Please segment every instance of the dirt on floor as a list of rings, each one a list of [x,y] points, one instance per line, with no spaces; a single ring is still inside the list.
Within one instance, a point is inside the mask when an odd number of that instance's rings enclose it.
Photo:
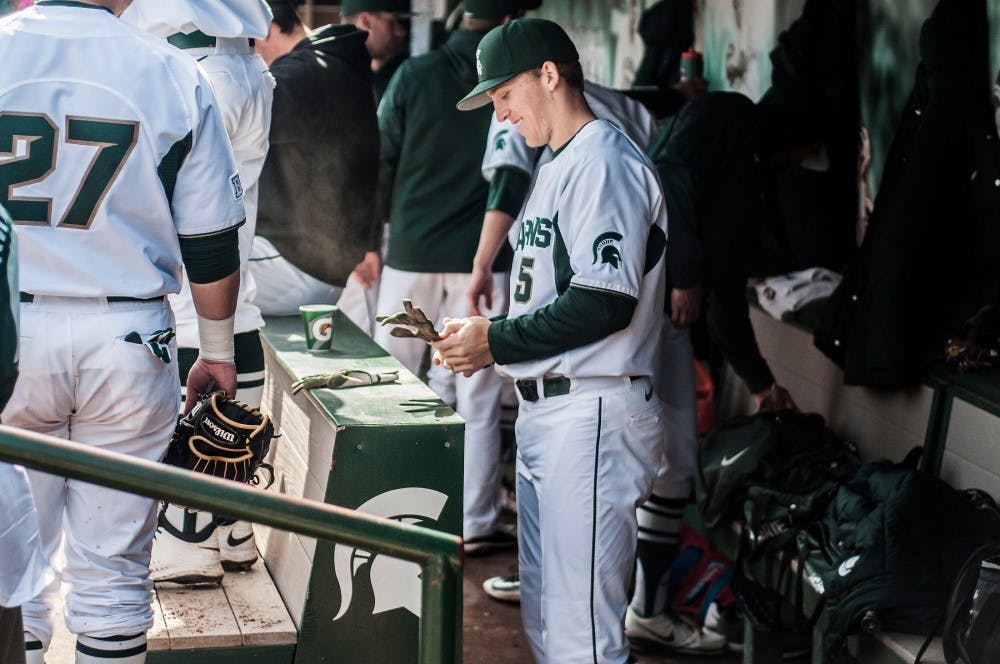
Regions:
[[[482,581],[494,576],[517,574],[516,553],[511,551],[489,556],[466,558],[463,587],[464,605],[463,660],[465,664],[529,664],[533,661],[528,644],[521,627],[518,605],[499,602],[488,597],[482,590]],[[654,655],[636,653],[639,664],[694,664],[698,662],[710,662],[714,664],[739,664],[740,658],[737,654],[709,657],[680,657],[663,654]]]

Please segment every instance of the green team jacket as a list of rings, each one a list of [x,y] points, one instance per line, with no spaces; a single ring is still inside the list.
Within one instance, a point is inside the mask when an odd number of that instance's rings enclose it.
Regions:
[[[381,146],[379,181],[375,220],[390,220],[390,237],[386,264],[395,269],[417,272],[471,272],[473,258],[477,247],[489,188],[480,173],[492,106],[468,112],[458,111],[454,106],[477,82],[475,51],[484,33],[458,29],[440,49],[403,61],[391,81],[378,111]]]

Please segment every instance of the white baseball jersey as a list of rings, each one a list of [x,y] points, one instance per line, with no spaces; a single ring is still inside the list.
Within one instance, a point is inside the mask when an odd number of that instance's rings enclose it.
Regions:
[[[666,209],[657,174],[645,154],[621,131],[603,119],[585,125],[553,159],[538,170],[533,188],[521,213],[511,277],[510,318],[531,313],[553,302],[569,286],[609,292],[640,301],[628,328],[596,342],[548,358],[500,366],[499,371],[516,379],[549,376],[586,377],[652,375],[662,320],[664,265],[662,251],[647,262],[647,240],[659,234],[661,248],[666,234]]]
[[[272,15],[268,4],[262,0],[133,0],[132,5],[122,14],[122,18],[137,25],[148,32],[164,38],[179,32],[186,34],[199,30],[207,35],[224,38],[263,38],[267,36]]]
[[[172,46],[123,22],[101,6],[41,4],[0,20],[0,193],[0,200],[19,226],[21,290],[36,294],[75,297],[124,296],[147,299],[179,291],[182,270],[178,236],[210,235],[230,229],[244,220],[243,191],[230,144],[208,80],[192,58],[178,58]],[[55,50],[60,52],[60,76],[52,79],[52,62],[44,55]]]
[[[608,121],[624,131],[640,148],[645,149],[658,127],[657,119],[640,103],[615,90],[586,80],[584,96],[595,116]],[[537,168],[551,160],[552,151],[548,148],[530,148],[512,123],[507,120],[500,122],[493,113],[481,172],[487,181],[491,181],[498,167],[513,167],[531,176]]]
[[[211,82],[233,149],[240,178],[245,191],[244,200],[246,223],[239,229],[239,245],[241,261],[241,282],[235,320],[235,333],[257,330],[264,325],[260,310],[254,302],[257,287],[247,267],[256,226],[259,178],[267,152],[274,82],[263,60],[255,54],[247,39],[266,36],[271,17],[270,9],[263,0],[230,0],[209,3],[184,0],[135,0],[120,18],[163,38],[200,29],[204,34],[221,38],[215,46],[189,49],[183,51],[197,60]],[[182,347],[197,348],[199,344],[196,315],[189,287],[185,282],[179,295],[171,296],[170,303],[175,315],[178,344]]]

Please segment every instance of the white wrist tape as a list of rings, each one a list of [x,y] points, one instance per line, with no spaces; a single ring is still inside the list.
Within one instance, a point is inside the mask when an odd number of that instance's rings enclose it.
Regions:
[[[223,320],[212,320],[199,315],[197,318],[200,344],[199,356],[206,360],[230,362],[234,362],[234,325],[235,315]]]

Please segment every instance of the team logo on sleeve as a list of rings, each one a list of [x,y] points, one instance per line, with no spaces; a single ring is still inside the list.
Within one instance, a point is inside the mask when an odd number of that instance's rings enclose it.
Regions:
[[[496,151],[501,151],[505,149],[506,143],[506,136],[509,132],[509,129],[503,129],[496,134],[494,141],[494,146]]]
[[[244,190],[238,172],[231,177],[230,181],[233,189],[234,201],[238,201],[243,198],[244,194]]]
[[[619,269],[621,264],[620,242],[623,236],[616,232],[605,232],[598,236],[593,243],[593,264],[610,264],[614,269]]]

